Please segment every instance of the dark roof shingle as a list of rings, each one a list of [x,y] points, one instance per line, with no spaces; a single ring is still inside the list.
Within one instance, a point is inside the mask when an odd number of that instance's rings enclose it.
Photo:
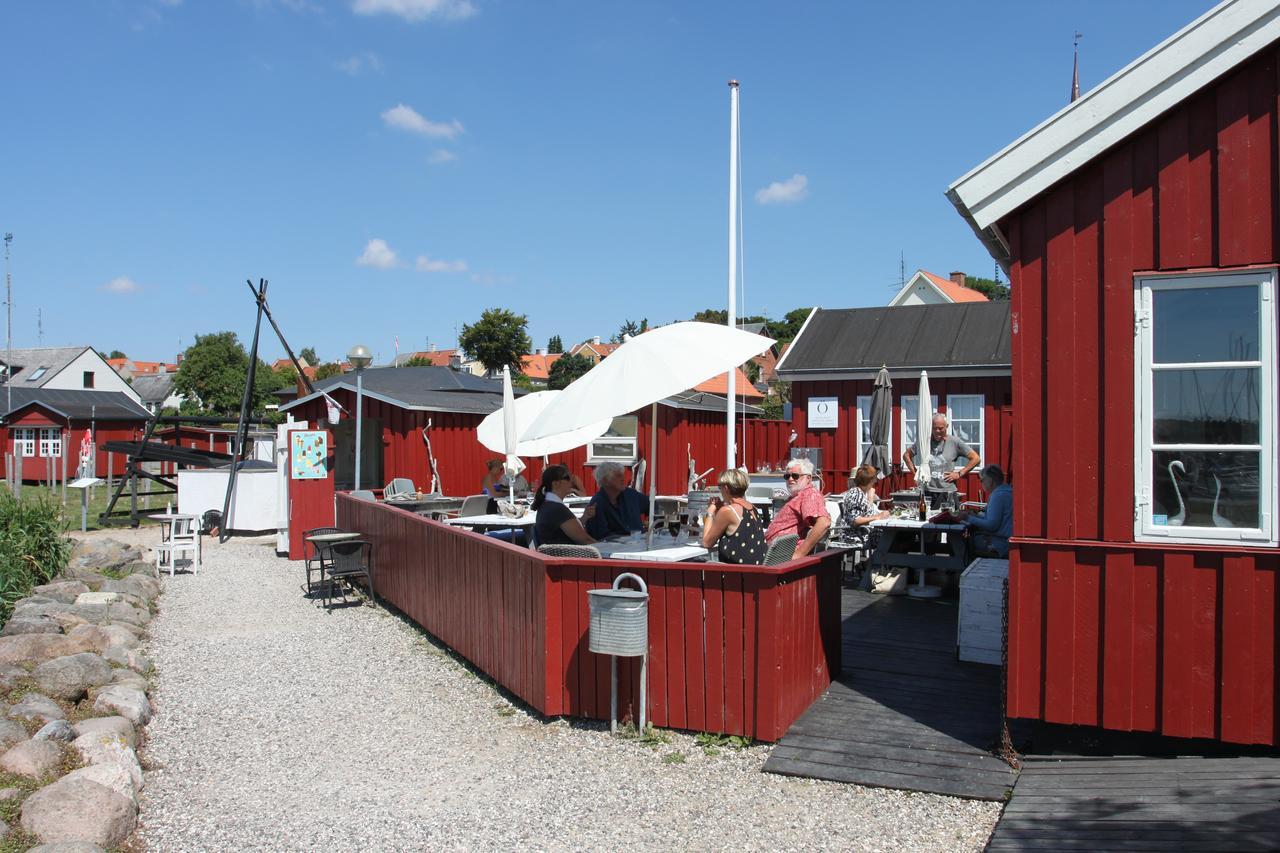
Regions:
[[[94,418],[98,420],[145,420],[151,418],[151,414],[127,395],[117,391],[101,391],[13,387],[12,392],[12,408],[5,415],[6,420],[15,412],[32,404],[38,404],[69,418],[79,420]],[[10,392],[6,390],[0,390],[0,403],[5,403]]]

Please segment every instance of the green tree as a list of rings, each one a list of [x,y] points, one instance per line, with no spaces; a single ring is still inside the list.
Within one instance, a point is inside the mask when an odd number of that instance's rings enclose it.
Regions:
[[[238,414],[247,378],[249,361],[248,354],[233,331],[196,336],[195,343],[187,349],[174,380],[174,390],[186,398],[183,404],[183,413],[196,413],[226,415]],[[278,376],[266,363],[259,360],[251,400],[251,410],[260,411],[267,402],[271,402],[271,392],[280,388],[287,378]]]
[[[966,275],[965,287],[983,294],[991,301],[1008,301],[1010,297],[1010,288],[997,280]]]
[[[552,366],[549,375],[547,387],[551,390],[562,390],[575,380],[590,370],[594,365],[590,358],[579,355],[562,355]]]
[[[299,358],[307,363],[307,365],[314,367],[320,363],[314,347],[304,347],[298,354]]]
[[[780,344],[793,341],[813,309],[809,307],[795,309],[786,313],[782,321],[768,321],[771,334]]]
[[[112,349],[108,355],[104,356],[104,358],[109,359],[114,359],[127,358],[127,355],[123,351],[116,349]]]
[[[638,323],[629,319],[625,320],[619,330],[611,339],[611,343],[620,343],[624,342],[627,336],[636,336],[648,330],[648,323],[647,318],[644,318]]]
[[[319,365],[316,370],[315,380],[317,381],[335,376],[341,375],[343,371],[340,364],[335,362],[330,362]]]
[[[496,308],[485,310],[479,320],[473,324],[464,324],[459,339],[459,344],[468,357],[479,362],[491,373],[500,371],[503,366],[509,366],[514,374],[520,372],[522,365],[522,356],[532,350],[532,341],[527,332],[527,316],[515,313],[509,310]]]
[[[753,384],[759,381],[761,370],[760,366],[756,361],[752,360],[747,362],[743,365],[743,369],[747,377]]]
[[[547,347],[548,354],[560,354],[564,352],[564,347],[560,336],[558,334],[550,337]]]
[[[411,358],[399,366],[404,367],[426,367],[433,366],[432,362],[429,358],[419,355]]]

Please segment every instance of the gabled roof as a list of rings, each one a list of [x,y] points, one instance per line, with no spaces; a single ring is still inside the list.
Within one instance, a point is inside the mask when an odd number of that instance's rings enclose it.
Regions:
[[[1001,219],[1280,37],[1280,5],[1270,0],[1225,0],[951,184],[946,194],[997,260],[1007,266],[1009,255],[1007,241],[998,224]]]
[[[584,350],[589,349],[596,353],[600,358],[607,357],[622,344],[603,342],[598,343],[593,340],[589,340],[578,344],[570,349],[570,354],[580,354]]]
[[[530,354],[522,356],[522,365],[521,372],[532,380],[548,380],[550,371],[555,362],[561,358],[562,354]]]
[[[486,414],[502,406],[502,382],[443,367],[394,368],[383,367],[364,369],[362,382],[364,395],[410,410],[443,411]],[[337,389],[356,391],[356,376],[345,374],[314,382],[316,392],[281,405],[280,411],[288,410]],[[517,397],[526,392],[516,389]]]
[[[715,412],[724,414],[727,410],[727,397],[699,392],[682,392],[664,399],[659,403],[672,408]],[[761,416],[765,413],[762,408],[743,402],[740,397],[736,408],[739,413],[751,416]]]
[[[40,388],[83,353],[92,348],[85,346],[76,347],[36,348],[12,349],[12,363],[15,369],[12,382],[14,387]],[[4,363],[6,355],[5,351],[0,351],[0,364]],[[42,367],[47,369],[37,378],[32,379]]]
[[[945,300],[952,303],[989,301],[984,294],[961,285],[950,279],[919,269],[904,285],[890,301],[889,306],[903,305],[906,298],[918,284],[923,283],[934,290]]]
[[[15,385],[12,391],[13,407],[3,416],[6,421],[15,413],[32,405],[38,405],[66,418],[81,420],[92,418],[99,421],[110,420],[148,420],[152,415],[123,392],[115,391],[76,390],[33,388],[20,388]],[[0,398],[0,402],[6,401],[7,391]]]
[[[145,403],[161,404],[173,393],[174,381],[176,377],[176,373],[155,373],[135,376],[130,384],[134,390]]]
[[[1011,365],[1010,324],[1010,302],[987,302],[846,309],[815,309],[777,370],[782,379],[855,378],[875,375],[883,364],[892,371],[915,372],[924,369],[944,375],[1009,374]]]
[[[763,399],[763,394],[754,386],[741,368],[736,368],[735,385],[735,394],[739,399],[756,400]],[[728,390],[727,374],[720,374],[694,387],[691,391],[719,395],[727,398]]]
[[[400,354],[392,360],[391,366],[401,367],[416,359],[421,359],[429,362],[429,366],[440,367],[448,367],[457,353],[458,349],[447,349],[443,350],[420,351]]]

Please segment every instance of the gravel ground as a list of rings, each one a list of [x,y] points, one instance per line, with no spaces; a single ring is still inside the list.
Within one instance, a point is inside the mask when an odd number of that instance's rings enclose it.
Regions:
[[[250,849],[569,848],[753,848],[959,851],[982,849],[998,817],[1000,805],[761,774],[768,746],[706,754],[691,736],[671,733],[668,742],[650,745],[611,737],[601,725],[533,717],[416,628],[380,609],[360,605],[327,613],[301,594],[302,566],[275,557],[269,539],[210,544],[201,574],[168,578],[150,641],[158,672],[143,761],[149,770],[142,803],[140,841],[155,850]]]

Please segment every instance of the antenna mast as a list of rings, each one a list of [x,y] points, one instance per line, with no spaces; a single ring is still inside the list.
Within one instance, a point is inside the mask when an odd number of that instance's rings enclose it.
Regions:
[[[12,305],[11,277],[10,266],[10,245],[13,239],[13,234],[6,232],[4,236],[6,276],[6,297],[7,323],[5,379],[7,397],[6,418],[12,410]]]
[[[38,344],[42,346],[43,342],[42,308],[37,308],[37,326]]]

